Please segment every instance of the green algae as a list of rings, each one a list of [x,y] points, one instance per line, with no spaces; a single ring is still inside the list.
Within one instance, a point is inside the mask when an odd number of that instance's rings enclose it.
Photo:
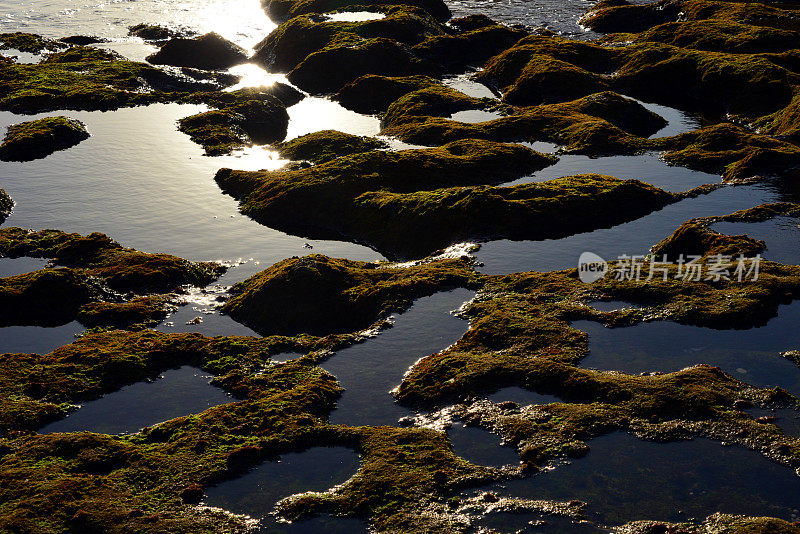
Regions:
[[[206,155],[215,156],[229,153],[235,149],[256,144],[265,144],[281,140],[285,137],[289,122],[289,116],[283,103],[275,98],[241,102],[216,110],[205,112],[181,119],[179,123],[179,130],[189,135],[192,140],[204,147]]]
[[[315,163],[324,163],[343,156],[388,148],[388,144],[383,141],[371,137],[352,135],[333,130],[325,130],[298,137],[290,141],[281,143],[276,146],[281,157],[297,161],[306,160]]]
[[[64,116],[45,118],[10,126],[0,146],[0,160],[7,161],[27,161],[45,157],[59,150],[64,150],[76,145],[90,137],[85,125],[79,121]]]
[[[0,279],[1,323],[5,325],[59,325],[77,319],[89,326],[107,325],[124,326],[147,324],[160,319],[178,298],[171,293],[183,285],[206,286],[224,272],[224,267],[215,263],[193,263],[171,255],[146,253],[123,247],[103,234],[96,233],[84,236],[54,230],[32,231],[13,227],[0,229],[0,257],[30,257],[49,258],[54,268],[47,268],[29,273]]]
[[[0,33],[0,49],[12,49],[33,54],[38,54],[47,51],[53,51],[63,47],[63,45],[35,34],[20,32],[12,33]]]
[[[393,313],[405,311],[415,299],[449,288],[468,286],[472,277],[471,261],[453,260],[426,262],[411,266],[398,266],[327,258],[318,254],[299,258],[286,259],[230,289],[233,296],[222,308],[226,314],[262,333],[296,334],[302,332],[317,334],[354,331],[364,329]]]
[[[361,113],[374,113],[385,111],[391,103],[410,92],[440,84],[435,79],[428,76],[389,77],[370,74],[359,77],[342,87],[332,98],[346,108]]]
[[[301,15],[316,13],[326,13],[338,11],[387,11],[396,5],[417,7],[423,9],[440,21],[445,21],[451,17],[450,10],[442,0],[412,0],[408,1],[390,0],[262,0],[263,7],[272,20],[282,22]]]
[[[4,222],[11,213],[14,206],[14,203],[11,197],[0,187],[0,225]]]

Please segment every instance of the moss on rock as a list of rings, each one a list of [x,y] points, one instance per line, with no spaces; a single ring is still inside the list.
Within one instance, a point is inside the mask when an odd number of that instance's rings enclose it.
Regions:
[[[346,108],[361,113],[375,113],[383,111],[393,102],[408,93],[440,84],[435,79],[427,76],[390,77],[374,75],[364,75],[343,86],[332,98]]]
[[[206,155],[215,156],[229,153],[234,149],[255,144],[266,144],[278,141],[285,137],[289,122],[289,116],[283,103],[277,99],[272,97],[235,103],[218,110],[213,110],[184,118],[179,121],[179,130],[190,136],[193,141],[204,147]]]
[[[156,52],[148,57],[147,61],[153,64],[167,65],[214,70],[226,69],[247,61],[248,57],[244,49],[215,33],[209,33],[201,36],[192,38],[180,37],[174,37],[168,41]]]
[[[281,143],[276,146],[281,157],[297,161],[306,160],[316,163],[324,163],[343,156],[388,148],[388,143],[371,137],[352,135],[333,130],[324,130],[301,136],[290,141]]]
[[[45,118],[10,126],[0,146],[0,160],[7,161],[28,161],[43,158],[57,151],[67,149],[78,144],[90,136],[84,124],[77,120],[60,116]]]
[[[454,260],[435,261],[407,267],[327,258],[320,255],[312,255],[283,261],[231,288],[232,297],[223,307],[224,313],[262,333],[295,335],[302,332],[317,334],[362,330],[393,313],[405,311],[415,299],[446,289],[468,285],[472,276],[470,261]]]
[[[11,213],[14,206],[14,203],[10,196],[0,187],[0,225],[4,222]]]
[[[395,5],[418,7],[425,10],[438,20],[445,21],[451,17],[450,11],[443,0],[312,0],[262,0],[263,7],[272,20],[282,22],[295,17],[315,13],[327,13],[337,11],[383,11],[391,9]]]
[[[124,248],[103,234],[96,233],[85,236],[52,230],[34,231],[11,227],[0,229],[0,256],[14,258],[23,256],[50,258],[53,265],[62,267],[55,269],[49,268],[0,280],[3,313],[0,321],[5,325],[42,324],[52,326],[78,319],[88,326],[103,325],[125,326],[151,322],[161,317],[170,303],[178,300],[172,295],[166,295],[183,285],[206,286],[224,272],[224,267],[215,263],[194,263],[166,254],[152,254]],[[129,292],[133,295],[121,295]]]

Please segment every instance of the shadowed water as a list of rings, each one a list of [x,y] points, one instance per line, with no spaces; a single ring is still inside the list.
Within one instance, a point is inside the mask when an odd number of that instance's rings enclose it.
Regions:
[[[47,259],[31,258],[24,257],[15,259],[7,258],[0,258],[0,278],[1,278],[23,274],[42,269],[47,263]]]
[[[334,375],[345,390],[330,418],[333,424],[366,425],[395,425],[400,417],[408,415],[408,411],[395,403],[390,391],[400,383],[406,371],[419,359],[444,349],[459,339],[468,330],[468,322],[449,313],[474,296],[474,292],[463,289],[457,289],[417,300],[409,310],[397,317],[395,325],[374,338],[340,351],[321,364],[323,368]]]
[[[779,217],[768,221],[750,223],[738,222],[722,222],[713,224],[711,228],[723,234],[730,235],[745,234],[753,238],[764,241],[768,247],[761,255],[766,259],[782,263],[796,265],[800,264],[800,227],[797,219],[786,217]]]
[[[800,331],[796,328],[800,321],[800,303],[779,307],[779,314],[764,326],[745,330],[718,330],[684,325],[667,321],[656,321],[629,327],[607,328],[593,321],[575,321],[572,326],[589,334],[589,355],[580,362],[582,367],[604,370],[617,370],[629,373],[656,371],[669,372],[699,363],[704,363],[719,367],[733,376],[750,384],[765,387],[780,386],[796,395],[800,395],[800,371],[795,364],[780,356],[780,352],[800,348]]]
[[[83,332],[85,328],[77,322],[72,322],[65,325],[56,327],[16,326],[0,328],[0,353],[26,353],[47,354],[57,348],[75,341],[76,335]]]
[[[675,521],[705,517],[716,512],[778,517],[795,521],[800,500],[800,479],[792,469],[772,462],[755,452],[738,447],[723,447],[717,443],[703,439],[681,442],[661,443],[645,442],[625,433],[615,433],[589,441],[590,451],[586,457],[524,479],[508,481],[493,487],[498,494],[537,499],[567,500],[576,499],[589,503],[588,518],[602,524],[618,524],[642,518]]]
[[[134,433],[145,427],[182,416],[201,412],[212,406],[232,402],[231,398],[222,390],[209,384],[210,377],[204,372],[189,366],[164,372],[161,377],[151,382],[142,382],[127,386],[114,393],[110,393],[99,399],[87,402],[66,418],[47,425],[41,429],[39,433],[89,431],[108,434],[123,434]]]
[[[359,456],[352,450],[339,447],[332,448],[320,447],[301,452],[282,455],[278,461],[265,462],[241,477],[207,488],[205,504],[260,519],[260,526],[254,532],[272,533],[313,534],[324,533],[337,534],[364,533],[368,532],[366,525],[361,521],[354,519],[334,518],[325,516],[298,522],[290,525],[278,523],[269,515],[278,501],[293,494],[309,491],[324,491],[346,481],[358,470]]]
[[[561,401],[555,396],[542,394],[515,386],[503,388],[488,396],[489,400],[495,403],[504,402],[514,402],[520,406],[547,404]]]
[[[595,252],[607,260],[615,259],[620,255],[646,254],[652,246],[675,231],[682,223],[691,218],[725,214],[779,199],[779,193],[766,185],[750,186],[724,187],[706,195],[681,201],[633,221],[610,228],[574,235],[561,239],[537,241],[521,241],[499,240],[483,244],[475,256],[485,265],[479,269],[488,274],[499,274],[532,270],[541,271],[575,268],[581,253],[585,251]],[[581,218],[586,214],[575,214]]]
[[[519,463],[519,458],[516,451],[512,448],[501,445],[501,437],[481,428],[465,426],[461,423],[457,423],[447,430],[448,437],[453,447],[455,454],[475,464],[499,467]]]

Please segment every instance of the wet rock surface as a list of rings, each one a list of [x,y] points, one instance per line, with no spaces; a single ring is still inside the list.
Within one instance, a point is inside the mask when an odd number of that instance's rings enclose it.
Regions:
[[[45,157],[59,150],[65,150],[91,137],[85,126],[79,121],[63,117],[52,117],[10,126],[0,146],[0,160],[7,161],[27,161]]]
[[[0,60],[0,109],[29,114],[60,109],[103,110],[161,102],[204,104],[211,109],[180,121],[180,128],[214,156],[269,143],[288,166],[262,172],[224,168],[215,177],[222,190],[239,200],[242,213],[287,233],[365,242],[389,258],[415,260],[404,264],[361,262],[316,255],[286,259],[205,300],[266,338],[150,332],[181,300],[180,285],[206,286],[223,272],[219,265],[124,248],[106,236],[0,228],[0,256],[49,258],[47,267],[0,278],[0,323],[59,325],[76,319],[94,330],[49,354],[0,354],[0,530],[75,532],[239,532],[252,525],[245,518],[203,506],[205,492],[282,455],[331,446],[359,460],[337,486],[289,496],[277,489],[260,508],[288,521],[334,516],[378,532],[468,532],[483,527],[486,515],[516,514],[545,532],[696,533],[798,533],[796,511],[777,502],[750,509],[740,485],[723,479],[711,490],[718,501],[683,521],[657,479],[647,489],[659,512],[626,498],[635,513],[609,517],[606,497],[583,497],[577,483],[549,495],[535,489],[517,497],[473,488],[527,484],[562,461],[590,461],[601,440],[617,431],[664,456],[690,439],[705,438],[707,446],[734,445],[725,458],[759,454],[791,492],[800,460],[800,438],[783,419],[799,405],[796,397],[772,383],[749,383],[746,374],[693,361],[689,367],[626,373],[587,368],[589,345],[581,321],[616,329],[662,320],[704,329],[748,329],[767,324],[800,294],[798,266],[763,260],[758,280],[712,279],[680,281],[675,265],[648,282],[608,276],[591,284],[580,283],[577,270],[486,275],[476,272],[469,244],[439,250],[466,240],[550,239],[617,225],[722,187],[718,182],[676,194],[650,184],[647,174],[627,181],[591,171],[521,184],[565,155],[604,156],[640,155],[716,175],[731,184],[758,182],[777,191],[767,203],[718,217],[699,211],[651,250],[654,255],[697,254],[707,267],[717,255],[759,254],[767,244],[746,235],[726,235],[711,226],[799,217],[793,185],[799,166],[798,10],[794,4],[667,0],[644,5],[615,0],[598,3],[581,21],[600,38],[575,40],[548,30],[500,25],[483,14],[454,19],[441,1],[358,3],[335,0],[266,0],[263,7],[280,26],[255,47],[253,61],[315,96],[329,94],[347,109],[380,115],[382,139],[323,129],[282,143],[302,92],[285,84],[225,91],[238,77],[217,71],[249,60],[247,51],[212,33],[195,38],[177,26],[131,28],[131,35],[164,46],[150,61],[183,67],[178,70],[129,61],[82,38],[57,41],[24,32],[0,34],[0,47],[43,56],[39,64]],[[334,352],[378,334],[417,299],[457,287],[479,292],[459,313],[470,325],[458,342],[422,358],[393,381],[399,424],[374,427],[330,416],[346,384],[322,368],[336,369]],[[39,435],[36,430],[69,414],[77,405],[188,364],[211,374],[231,402],[115,437],[87,432]],[[456,423],[509,454],[496,462],[485,449],[465,460],[474,439],[447,439]],[[689,127],[657,137],[666,123],[663,105],[697,115]],[[555,145],[556,156],[537,153],[519,142]],[[384,17],[327,17],[345,11],[381,13]],[[472,85],[445,82],[444,74],[468,76]],[[13,204],[0,190],[0,219]],[[369,360],[406,352],[387,339],[390,350]],[[784,358],[796,362],[795,347],[785,347]],[[631,303],[624,306],[594,306],[598,301]],[[189,322],[201,328],[202,311]]]
[[[247,60],[247,54],[245,50],[215,33],[210,33],[202,36],[193,38],[179,37],[174,37],[165,43],[158,52],[148,56],[147,60],[151,63],[156,64],[212,70],[217,69],[225,69],[243,63]]]

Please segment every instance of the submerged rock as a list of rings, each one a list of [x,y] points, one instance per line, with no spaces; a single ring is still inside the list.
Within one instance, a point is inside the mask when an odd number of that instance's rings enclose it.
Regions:
[[[147,61],[154,64],[169,65],[214,70],[220,70],[229,68],[247,61],[248,55],[244,49],[215,33],[209,33],[202,36],[193,38],[179,37],[174,37],[164,44],[159,51],[147,57]]]
[[[367,152],[375,150],[388,148],[388,143],[375,138],[348,134],[333,130],[324,130],[301,136],[287,142],[281,143],[276,146],[281,157],[297,161],[306,160],[316,163],[324,163],[342,156]]]
[[[70,148],[91,137],[84,124],[75,119],[60,116],[41,119],[10,126],[0,146],[0,160],[7,161],[28,161],[43,158],[57,151]]]

